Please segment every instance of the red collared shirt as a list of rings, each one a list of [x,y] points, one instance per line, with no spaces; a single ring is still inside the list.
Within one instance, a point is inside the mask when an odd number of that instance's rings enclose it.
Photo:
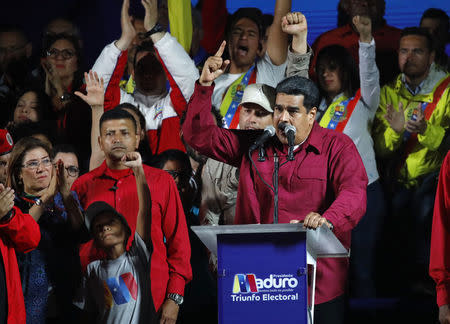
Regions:
[[[348,136],[335,131],[324,129],[315,123],[306,141],[294,151],[295,160],[281,166],[279,172],[279,223],[287,223],[291,220],[303,220],[309,212],[318,212],[333,224],[335,234],[346,248],[350,248],[351,232],[366,211],[366,190],[368,181],[362,161],[354,144]],[[273,193],[260,179],[250,161],[247,154],[248,149],[255,139],[262,132],[227,130],[216,126],[209,112],[211,108],[211,97],[214,87],[203,87],[198,84],[189,104],[186,121],[183,126],[183,134],[187,143],[204,155],[240,168],[240,173],[235,224],[273,223]],[[323,303],[341,295],[345,292],[348,264],[348,259],[323,258],[318,260],[316,298],[316,303]],[[271,185],[274,166],[273,157],[275,152],[280,158],[280,165],[286,161],[287,147],[275,139],[266,146],[267,159],[263,162],[258,162],[258,152],[254,151],[252,157],[264,181]]]
[[[152,216],[151,235],[153,247],[153,252],[151,258],[151,280],[152,294],[156,311],[161,306],[167,293],[175,293],[183,295],[185,284],[192,279],[192,272],[190,264],[190,245],[185,217],[175,182],[169,174],[164,171],[144,165],[144,170],[151,193],[152,207]],[[131,169],[119,170],[110,170],[104,161],[101,166],[82,176],[75,181],[72,188],[78,195],[82,207],[86,209],[94,201],[106,201],[126,218],[132,231],[129,243],[130,244],[134,235],[139,207],[135,178]],[[91,241],[80,248],[80,256],[83,267],[100,257]]]

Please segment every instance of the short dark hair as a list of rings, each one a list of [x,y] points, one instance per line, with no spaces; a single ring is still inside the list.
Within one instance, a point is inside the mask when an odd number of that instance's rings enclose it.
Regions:
[[[154,45],[152,41],[150,40],[146,40],[136,47],[136,49],[134,53],[133,62],[133,67],[135,67],[137,62],[136,63],[138,53],[143,52],[149,52],[153,54],[154,56],[155,52]]]
[[[192,171],[192,168],[189,159],[188,155],[182,151],[175,149],[170,149],[165,151],[164,151],[158,155],[154,157],[154,158],[151,164],[156,168],[162,169],[167,161],[180,161],[186,174],[190,175]]]
[[[412,35],[424,37],[426,40],[426,46],[430,52],[434,51],[434,44],[432,36],[428,30],[428,29],[421,27],[407,27],[403,29],[401,33],[400,40],[404,37]]]
[[[75,155],[76,157],[77,155],[77,153],[75,148],[70,144],[59,144],[54,146],[53,151],[55,156],[59,153],[70,153]]]
[[[128,112],[126,110],[120,109],[114,109],[104,112],[102,115],[99,122],[99,128],[101,132],[101,130],[102,124],[107,121],[112,120],[127,119],[131,121],[134,127],[135,132],[137,135],[137,126],[136,121],[132,115]]]
[[[442,28],[446,30],[448,33],[449,25],[449,17],[446,12],[440,9],[436,8],[428,8],[422,15],[420,22],[422,25],[422,21],[426,18],[435,19],[441,20],[440,21],[443,26]]]
[[[232,31],[234,27],[239,20],[243,18],[247,18],[253,21],[257,25],[260,39],[263,39],[265,34],[264,21],[263,15],[260,9],[251,7],[247,7],[245,8],[239,8],[231,17],[230,23],[227,29],[227,40],[231,35]]]
[[[304,100],[303,104],[308,113],[313,107],[318,107],[319,103],[320,97],[319,91],[316,85],[310,79],[299,76],[292,76],[283,80],[277,85],[276,89],[276,93],[282,93],[295,96],[302,95],[304,96]]]
[[[342,90],[347,97],[353,97],[360,86],[360,84],[358,68],[353,58],[346,48],[339,45],[331,45],[323,48],[318,54],[316,64],[316,70],[318,65],[321,60],[326,60],[329,65],[334,65],[340,68],[341,75],[340,76],[341,80]],[[319,83],[319,89],[322,96],[326,96],[322,88],[321,88]]]
[[[138,116],[139,120],[140,127],[145,131],[146,131],[146,121],[145,117],[139,109],[134,105],[130,103],[125,102],[120,104],[113,108],[116,109],[121,109],[126,111],[126,109],[128,109],[134,112]]]

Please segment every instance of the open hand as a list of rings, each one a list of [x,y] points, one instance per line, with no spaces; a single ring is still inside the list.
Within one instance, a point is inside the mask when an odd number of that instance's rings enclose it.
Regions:
[[[60,158],[56,163],[56,175],[57,191],[59,191],[63,197],[67,197],[70,193],[70,188],[68,183],[67,182],[65,174],[66,170],[63,162]]]
[[[133,169],[138,168],[142,166],[142,160],[141,156],[139,152],[127,152],[122,158],[122,163],[126,166]]]
[[[133,25],[133,20],[129,13],[129,0],[124,0],[121,11],[121,26],[122,32],[121,36],[117,42],[115,43],[116,47],[123,51],[128,49],[136,35],[136,31]]]
[[[401,133],[404,129],[405,124],[405,120],[403,106],[402,102],[399,102],[398,110],[394,109],[392,104],[387,104],[387,112],[384,116],[384,117],[388,122],[391,128],[397,133]]]
[[[425,116],[422,109],[422,102],[421,104],[420,102],[418,107],[414,113],[416,117],[415,120],[411,119],[407,121],[405,127],[406,131],[410,132],[411,133],[417,133],[423,135],[425,132],[427,128],[427,123],[425,119]]]
[[[0,220],[5,216],[7,215],[9,211],[13,208],[14,204],[14,200],[15,194],[14,196],[14,191],[12,188],[8,187],[5,188],[3,184],[0,183]]]
[[[214,80],[218,77],[223,74],[230,62],[229,60],[223,60],[222,57],[226,44],[226,41],[223,41],[220,47],[214,56],[210,56],[206,61],[203,68],[202,73],[199,80],[199,83],[204,86],[210,86]]]
[[[96,72],[91,71],[90,69],[89,73],[84,73],[85,80],[86,84],[87,95],[85,95],[79,91],[75,91],[75,95],[79,97],[92,107],[99,107],[99,106],[103,107],[104,101],[104,82],[103,78],[99,78]]]
[[[353,25],[354,25],[360,36],[360,40],[361,42],[370,43],[372,40],[372,23],[370,17],[366,16],[361,16],[357,15],[352,18]]]
[[[51,204],[54,198],[54,197],[58,191],[58,178],[57,171],[55,167],[53,167],[52,173],[52,177],[50,181],[49,185],[44,193],[41,197],[41,201],[42,200],[44,204]]]

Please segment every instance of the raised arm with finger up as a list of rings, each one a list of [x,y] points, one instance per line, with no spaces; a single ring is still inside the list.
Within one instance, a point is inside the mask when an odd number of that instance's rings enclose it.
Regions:
[[[230,62],[229,60],[223,60],[222,55],[224,51],[226,45],[226,41],[223,41],[219,49],[214,56],[210,56],[205,63],[199,81],[200,84],[204,86],[210,86],[216,78],[223,74]]]

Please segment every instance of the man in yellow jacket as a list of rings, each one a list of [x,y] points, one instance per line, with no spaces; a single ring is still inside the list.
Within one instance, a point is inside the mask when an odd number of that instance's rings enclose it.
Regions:
[[[414,271],[409,272],[422,276],[426,273],[429,257],[429,242],[432,210],[437,181],[437,175],[445,154],[448,150],[448,134],[450,122],[450,75],[434,64],[435,53],[432,46],[432,39],[427,30],[415,27],[403,29],[400,41],[398,59],[401,74],[391,83],[381,89],[380,106],[377,112],[373,133],[375,147],[378,157],[390,161],[391,174],[383,180],[393,182],[392,204],[392,217],[388,220],[399,226],[398,235],[405,229],[407,241],[402,240],[402,254],[413,262]]]

